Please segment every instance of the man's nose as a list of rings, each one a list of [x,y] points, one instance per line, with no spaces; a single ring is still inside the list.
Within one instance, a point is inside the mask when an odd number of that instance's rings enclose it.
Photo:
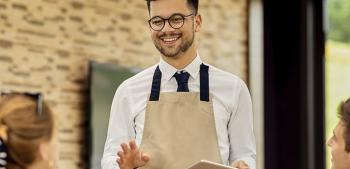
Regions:
[[[164,32],[169,32],[174,31],[176,30],[172,27],[171,26],[169,22],[169,20],[166,20],[164,24],[165,24],[162,30]]]

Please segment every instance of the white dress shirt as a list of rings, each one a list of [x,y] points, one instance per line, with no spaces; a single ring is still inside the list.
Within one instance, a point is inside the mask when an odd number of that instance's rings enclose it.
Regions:
[[[253,131],[253,116],[251,98],[247,87],[244,82],[240,78],[236,76],[209,65],[209,91],[212,97],[215,122],[220,152],[222,160],[226,164],[239,160],[243,160],[249,165],[250,169],[255,169],[256,151],[255,137]],[[112,103],[107,136],[102,161],[102,169],[120,169],[116,162],[117,152],[121,149],[120,144],[124,142],[127,143],[132,139],[136,140],[137,145],[140,145],[143,133],[146,103],[149,99],[154,71],[158,64],[157,64],[124,81],[118,88],[116,92]],[[178,70],[161,59],[159,63],[159,67],[162,73],[161,88],[161,92],[173,92],[177,90],[177,84],[176,80],[173,76]],[[184,70],[190,74],[188,85],[190,92],[199,92],[199,69],[202,62],[198,55]]]

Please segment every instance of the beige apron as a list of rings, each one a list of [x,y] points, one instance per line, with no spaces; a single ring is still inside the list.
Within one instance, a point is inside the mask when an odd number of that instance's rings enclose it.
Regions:
[[[179,92],[159,93],[160,89],[161,73],[158,67],[155,72],[152,85],[152,89],[150,99],[147,104],[145,118],[144,129],[140,149],[150,156],[150,161],[141,169],[184,169],[201,160],[208,160],[219,163],[222,163],[218,145],[212,102],[209,96],[208,66],[202,64],[200,71],[200,93],[188,92]]]

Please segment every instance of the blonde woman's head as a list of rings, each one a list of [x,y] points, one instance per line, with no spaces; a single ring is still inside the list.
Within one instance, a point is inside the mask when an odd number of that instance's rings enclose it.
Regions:
[[[54,119],[51,111],[45,102],[42,103],[42,107],[40,113],[38,111],[39,107],[36,98],[30,96],[17,94],[12,94],[8,95],[0,96],[0,137],[4,144],[7,150],[6,167],[8,169],[29,169],[33,168],[40,169],[40,168],[45,169],[55,168],[58,157],[57,146],[57,140],[55,137]]]

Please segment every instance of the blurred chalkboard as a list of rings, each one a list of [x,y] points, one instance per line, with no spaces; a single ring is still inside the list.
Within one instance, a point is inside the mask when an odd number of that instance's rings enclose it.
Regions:
[[[136,74],[140,69],[132,69],[123,67],[113,64],[107,64],[103,63],[91,62],[90,65],[90,105],[90,113],[88,137],[89,142],[89,149],[90,169],[101,169],[101,160],[104,148],[105,140],[107,135],[107,131],[109,119],[110,109],[113,97],[117,88],[123,81]]]

